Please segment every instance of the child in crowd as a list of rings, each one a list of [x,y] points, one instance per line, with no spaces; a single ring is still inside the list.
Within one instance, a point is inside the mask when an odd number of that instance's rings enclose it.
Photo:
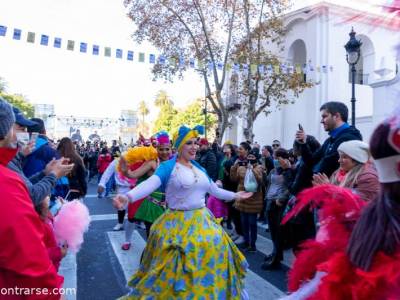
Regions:
[[[223,219],[226,219],[228,215],[228,209],[227,204],[223,201],[218,199],[214,196],[210,195],[207,200],[207,208],[212,212],[216,219],[221,218],[222,218],[220,223],[222,223]],[[222,188],[222,183],[220,180],[216,180],[216,185],[221,188]]]
[[[49,210],[49,205],[50,197],[48,196],[39,204],[35,208],[39,215],[42,221],[43,229],[44,234],[43,241],[48,251],[49,257],[58,272],[61,260],[66,256],[68,249],[68,245],[66,244],[59,246],[56,241],[53,229],[53,217]]]

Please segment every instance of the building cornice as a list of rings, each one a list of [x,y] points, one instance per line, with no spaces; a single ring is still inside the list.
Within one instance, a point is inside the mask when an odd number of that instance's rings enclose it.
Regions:
[[[389,86],[394,85],[400,83],[400,73],[397,73],[394,77],[388,80],[379,80],[372,83],[369,85],[373,88],[376,88],[384,86]]]
[[[297,20],[302,20],[306,21],[310,19],[315,16],[328,13],[343,16],[343,20],[344,22],[352,17],[357,16],[362,16],[362,18],[358,18],[354,21],[370,24],[370,21],[377,22],[381,21],[384,22],[391,14],[384,12],[373,12],[366,10],[358,9],[346,6],[335,4],[325,1],[316,4],[303,7],[291,12],[282,15],[285,27],[289,26],[293,22]]]

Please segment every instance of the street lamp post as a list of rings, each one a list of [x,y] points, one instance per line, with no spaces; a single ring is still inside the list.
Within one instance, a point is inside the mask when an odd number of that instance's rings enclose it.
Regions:
[[[346,50],[347,54],[346,55],[346,60],[350,67],[351,67],[352,89],[351,105],[352,111],[352,126],[355,126],[355,104],[356,100],[355,95],[355,80],[356,70],[355,66],[359,60],[360,58],[360,48],[362,44],[362,42],[361,41],[356,39],[355,37],[356,33],[353,28],[349,34],[350,38],[346,45],[344,46]]]
[[[204,124],[204,129],[205,137],[207,140],[207,112],[208,114],[207,109],[207,87],[205,82],[205,94],[204,103],[205,101],[204,106],[204,117],[205,115]]]
[[[203,108],[204,117],[204,122],[205,134],[205,138],[207,138],[207,112],[208,114],[207,107],[207,85],[204,78],[204,109]],[[195,69],[195,71],[197,71],[203,75],[203,78],[205,70],[201,69]]]

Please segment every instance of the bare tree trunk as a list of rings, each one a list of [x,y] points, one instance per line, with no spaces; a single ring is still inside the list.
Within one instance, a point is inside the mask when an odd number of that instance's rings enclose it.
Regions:
[[[222,119],[218,118],[218,124],[217,128],[218,134],[216,137],[217,142],[221,145],[222,143],[222,139],[225,131],[228,126],[228,119],[229,118],[225,117],[220,118]]]
[[[255,109],[255,104],[256,98],[253,97],[255,96],[250,96],[249,99],[249,104],[247,108],[246,117],[246,128],[244,128],[243,133],[245,137],[245,139],[253,143],[254,135],[253,131],[254,127],[254,122],[256,118]]]

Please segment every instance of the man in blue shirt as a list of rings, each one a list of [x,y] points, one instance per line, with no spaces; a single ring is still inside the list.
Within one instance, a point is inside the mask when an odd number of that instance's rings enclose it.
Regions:
[[[36,123],[36,125],[28,127],[28,132],[32,133],[35,132],[40,134],[36,140],[35,147],[32,152],[32,153],[28,155],[24,161],[24,165],[23,169],[25,176],[29,177],[39,172],[43,171],[48,163],[54,158],[58,159],[59,155],[57,151],[50,146],[47,136],[43,120],[38,118],[34,118],[30,120]]]

